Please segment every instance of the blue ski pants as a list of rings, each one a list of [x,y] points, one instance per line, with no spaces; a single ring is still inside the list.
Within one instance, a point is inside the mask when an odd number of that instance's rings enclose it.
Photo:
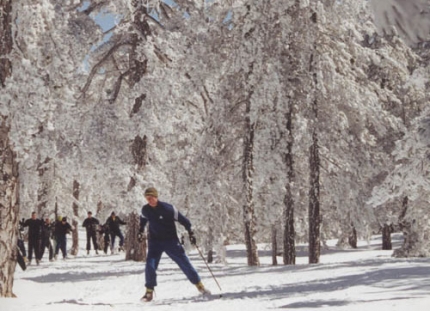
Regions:
[[[121,231],[116,231],[118,232],[112,232],[110,233],[111,243],[111,250],[115,249],[114,248],[116,235],[117,236],[118,236],[120,241],[119,242],[119,246],[122,247],[124,243],[124,237]]]
[[[163,253],[164,252],[178,265],[187,277],[191,283],[196,284],[200,282],[200,278],[197,272],[192,265],[187,256],[184,249],[178,240],[148,240],[148,251],[145,272],[146,283],[145,286],[150,289],[152,289],[157,285],[156,276],[157,278],[156,272],[160,260]]]
[[[64,259],[65,258],[67,257],[67,239],[66,235],[62,236],[57,236],[56,239],[55,256],[57,256],[59,252],[60,248]]]

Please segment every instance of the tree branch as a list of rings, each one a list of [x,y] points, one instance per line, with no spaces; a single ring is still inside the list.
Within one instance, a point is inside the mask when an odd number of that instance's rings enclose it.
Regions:
[[[83,95],[85,95],[89,88],[91,84],[93,79],[97,72],[104,63],[121,47],[124,46],[129,45],[131,44],[127,42],[125,43],[117,44],[110,49],[106,54],[98,63],[94,65],[90,73],[86,83],[81,91],[82,95],[78,97],[79,99]]]

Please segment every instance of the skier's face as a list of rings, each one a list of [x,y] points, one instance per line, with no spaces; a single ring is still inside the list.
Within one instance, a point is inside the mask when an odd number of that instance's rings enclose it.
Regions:
[[[155,207],[157,206],[158,198],[153,196],[145,196],[146,199],[151,207]]]

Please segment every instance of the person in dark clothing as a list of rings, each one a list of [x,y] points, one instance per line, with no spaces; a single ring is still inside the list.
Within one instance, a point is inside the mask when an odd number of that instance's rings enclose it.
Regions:
[[[107,253],[107,251],[110,245],[110,238],[109,227],[107,224],[103,224],[105,225],[102,225],[100,233],[103,234],[103,246],[104,244],[103,250],[106,255]]]
[[[145,272],[146,286],[146,291],[142,299],[144,301],[152,301],[154,288],[157,284],[156,279],[156,271],[164,251],[172,260],[176,262],[192,284],[196,285],[197,289],[203,294],[208,293],[201,281],[200,277],[190,262],[178,238],[176,228],[175,222],[179,222],[188,231],[191,243],[196,246],[196,240],[192,230],[190,221],[184,216],[172,205],[158,200],[158,191],[154,188],[149,188],[145,190],[145,197],[148,203],[142,207],[140,221],[140,226],[139,235],[144,234],[146,224],[149,223],[148,234],[148,251]]]
[[[49,261],[53,261],[53,248],[51,240],[53,236],[53,229],[54,229],[51,222],[49,218],[46,218],[43,224],[42,228],[42,232],[41,253],[41,257],[43,257],[45,249],[47,248],[49,252]]]
[[[24,242],[24,238],[23,235],[25,230],[24,226],[25,220],[23,217],[22,219],[19,223],[18,238],[18,245],[20,249],[21,253],[22,253],[26,263],[28,262],[27,255]]]
[[[25,221],[25,219],[21,219],[23,220],[19,222],[19,228],[17,236],[18,236],[17,241],[17,261],[20,267],[24,270],[26,270],[26,266],[28,262],[25,246],[22,234],[24,230],[23,225]]]
[[[116,236],[118,236],[120,240],[119,245],[119,251],[124,251],[123,247],[124,241],[124,237],[120,229],[120,225],[125,225],[126,223],[118,217],[116,215],[113,211],[110,216],[107,220],[106,223],[109,229],[111,246],[111,251],[112,255],[114,252],[114,248],[115,240]]]
[[[67,236],[65,236],[73,230],[73,229],[69,223],[68,224],[67,219],[66,217],[62,217],[61,222],[57,222],[55,225],[54,235],[56,240],[55,254],[55,258],[56,260],[58,255],[60,248],[64,259],[68,258],[67,257]]]
[[[28,232],[28,261],[29,259],[28,265],[30,265],[32,260],[34,250],[37,265],[39,265],[41,258],[41,242],[43,221],[37,218],[37,212],[32,212],[31,218],[26,220],[23,225],[23,227],[29,227]]]
[[[97,235],[98,227],[100,223],[98,219],[92,217],[92,212],[89,211],[87,214],[88,217],[83,222],[82,226],[86,228],[87,245],[86,246],[87,254],[89,254],[91,249],[91,241],[92,239],[93,246],[96,254],[98,254],[98,250]]]

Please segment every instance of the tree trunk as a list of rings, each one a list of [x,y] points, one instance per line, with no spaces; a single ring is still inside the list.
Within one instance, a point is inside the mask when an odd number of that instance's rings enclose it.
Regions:
[[[12,71],[12,64],[8,57],[12,50],[13,45],[12,34],[12,0],[0,0],[0,57],[0,88],[5,87],[6,83],[6,79],[11,75]]]
[[[0,209],[0,297],[14,297],[12,290],[13,284],[13,276],[15,271],[17,256],[17,234],[19,211],[19,179],[18,164],[16,160],[16,153],[13,152],[9,138],[10,127],[6,123],[6,117],[0,116],[0,179]]]
[[[142,241],[138,241],[138,235],[140,227],[140,220],[139,216],[136,212],[132,212],[134,213],[129,214],[127,224],[127,231],[125,237],[125,251],[126,255],[125,259],[128,260],[141,261],[146,262],[146,250],[147,246],[146,239]]]
[[[321,221],[320,212],[320,199],[319,192],[320,194],[319,175],[319,155],[318,140],[316,132],[314,132],[313,137],[313,143],[310,149],[310,181],[309,204],[309,263],[319,263],[320,253],[320,225]]]
[[[277,257],[277,253],[278,249],[277,244],[277,231],[276,224],[274,224],[273,223],[271,232],[272,250],[272,265],[276,266],[277,264],[278,266]]]
[[[100,201],[97,203],[96,212],[98,214],[103,210],[104,206],[102,201]]]
[[[207,262],[210,263],[212,263],[214,258],[213,257],[213,251],[211,248],[208,252],[207,258]]]
[[[213,261],[213,245],[214,237],[212,224],[209,226],[209,230],[207,238],[206,249],[208,250],[207,255],[207,261],[208,263],[212,263]],[[209,215],[209,219],[208,220],[210,224],[211,224],[215,223],[212,220],[212,215]],[[211,208],[213,208],[213,205],[211,205]]]
[[[284,157],[285,159],[287,176],[286,193],[284,199],[285,208],[284,213],[284,218],[283,253],[283,263],[286,265],[294,265],[296,260],[295,241],[294,211],[294,202],[291,187],[294,181],[293,156],[292,152],[293,146],[293,105],[291,100],[289,104],[289,109],[287,115],[286,114],[287,124],[288,137],[287,152]]]
[[[71,225],[75,228],[72,232],[72,245],[71,252],[70,250],[71,255],[75,256],[78,254],[79,250],[79,246],[78,225],[78,221],[74,218]],[[79,201],[80,188],[80,184],[75,179],[73,182],[73,198],[77,201]],[[73,202],[72,207],[74,216],[77,217],[79,216],[79,205],[75,202]]]
[[[0,115],[0,179],[2,182],[0,184],[0,297],[13,297],[13,276],[15,271],[17,254],[17,234],[19,211],[19,179],[18,164],[16,160],[16,153],[12,150],[12,146],[9,139],[10,127],[10,121],[7,116]],[[12,64],[8,57],[12,50],[13,45],[12,34],[12,0],[0,0],[0,89],[5,88],[7,78],[11,76],[12,70]]]
[[[147,137],[145,134],[142,138],[138,135],[137,135],[134,140],[132,145],[131,148],[132,155],[138,171],[142,171],[144,168],[146,164],[147,158]]]
[[[428,202],[425,198],[412,201],[409,201],[406,196],[403,201],[403,209],[402,214],[399,219],[399,224],[404,236],[404,240],[402,246],[393,252],[393,257],[430,257],[430,246],[428,226],[428,219],[422,216],[421,211],[427,208]],[[409,208],[410,205],[413,208]]]
[[[385,250],[392,250],[392,242],[391,240],[392,226],[385,223],[382,229],[382,249]]]
[[[354,226],[352,226],[352,229],[349,235],[348,240],[349,245],[354,249],[357,249],[357,234],[356,230]]]
[[[256,223],[253,196],[253,175],[254,171],[253,160],[254,134],[254,125],[252,124],[249,116],[251,103],[248,101],[246,110],[247,114],[245,121],[245,127],[244,152],[243,175],[245,202],[243,206],[243,213],[244,227],[245,241],[248,263],[249,266],[259,266],[259,261],[257,247],[255,239],[256,227]]]
[[[287,192],[284,199],[285,206],[284,219],[284,229],[283,244],[284,242],[283,249],[284,249],[283,254],[283,263],[286,265],[294,265],[296,261],[295,240],[294,214],[294,205],[292,197],[291,188],[288,183],[286,187]]]
[[[79,225],[77,220],[73,218],[72,223],[73,230],[72,233],[72,246],[70,251],[71,255],[75,256],[78,254],[79,250],[79,244],[78,227]]]
[[[407,213],[409,200],[407,196],[405,196],[402,201],[402,208],[401,213],[399,216],[398,221],[400,230],[404,231],[402,230],[407,227],[408,227],[407,220],[405,219]]]
[[[37,169],[39,177],[40,183],[39,187],[37,191],[37,211],[38,215],[41,215],[41,217],[45,217],[44,213],[48,212],[47,211],[48,194],[49,188],[50,178],[45,175],[48,170],[48,166],[47,165],[52,159],[48,157],[42,162],[39,162]]]
[[[310,181],[309,202],[309,263],[319,263],[321,243],[320,238],[320,226],[321,222],[320,209],[320,161],[318,135],[318,110],[319,106],[318,99],[318,78],[316,64],[317,63],[316,56],[317,51],[316,40],[314,39],[313,53],[311,54],[309,62],[309,71],[313,79],[314,96],[311,108],[314,115],[312,129],[312,144],[309,150]],[[316,12],[312,12],[311,21],[316,25],[318,22],[318,16]],[[314,27],[315,32],[313,35],[318,31],[318,27]]]

